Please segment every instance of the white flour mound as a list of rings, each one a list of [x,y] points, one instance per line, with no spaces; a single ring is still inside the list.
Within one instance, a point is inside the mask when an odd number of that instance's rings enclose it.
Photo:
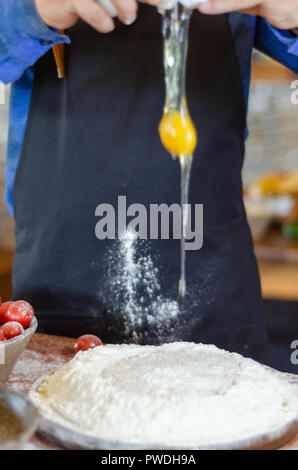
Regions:
[[[118,345],[101,346],[92,350],[78,353],[73,360],[47,377],[38,390],[39,404],[47,416],[57,416],[81,431],[109,440],[127,443],[139,443],[169,446],[191,447],[232,441],[253,436],[273,429],[298,416],[298,385],[289,383],[282,374],[275,373],[254,361],[233,353],[229,353],[211,345],[177,342],[158,346]]]

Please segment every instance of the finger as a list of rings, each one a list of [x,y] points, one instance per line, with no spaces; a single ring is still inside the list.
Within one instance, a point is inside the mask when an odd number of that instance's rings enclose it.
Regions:
[[[112,0],[112,2],[116,9],[118,18],[125,24],[128,25],[132,24],[136,19],[137,15],[137,10],[138,8],[136,0]]]
[[[199,4],[198,8],[202,13],[209,14],[220,14],[232,12],[242,10],[248,10],[252,8],[257,7],[261,2],[261,0],[207,0],[209,1]]]
[[[99,32],[107,33],[113,30],[115,26],[113,21],[106,11],[93,0],[72,0],[71,5],[72,12],[78,15],[81,19],[87,23]]]
[[[242,10],[238,10],[239,13],[247,14],[249,15],[256,16],[260,15],[260,7],[256,6],[258,7],[249,8],[251,9]]]

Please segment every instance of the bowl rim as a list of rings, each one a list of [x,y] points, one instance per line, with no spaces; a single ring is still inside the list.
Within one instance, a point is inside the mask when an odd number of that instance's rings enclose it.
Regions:
[[[14,438],[5,440],[1,443],[0,441],[0,451],[10,447],[11,446],[23,441],[26,442],[34,433],[38,427],[40,423],[40,416],[38,408],[31,401],[26,394],[18,392],[7,387],[0,386],[0,401],[8,404],[11,409],[15,409],[8,403],[10,397],[13,396],[19,400],[23,401],[26,407],[26,410],[31,414],[30,424],[25,426],[23,430]],[[15,412],[19,415],[21,420],[24,421],[24,417],[16,411]]]
[[[23,341],[34,334],[37,328],[38,324],[38,322],[36,316],[34,316],[31,323],[30,327],[24,330],[24,332],[20,335],[8,340],[6,340],[1,343],[0,344],[3,344],[5,348],[9,346]]]

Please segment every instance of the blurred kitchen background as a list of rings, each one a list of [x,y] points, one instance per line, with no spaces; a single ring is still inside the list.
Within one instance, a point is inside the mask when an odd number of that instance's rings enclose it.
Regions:
[[[290,363],[291,347],[292,340],[298,340],[298,106],[290,102],[293,91],[290,86],[297,77],[274,62],[256,52],[253,62],[252,85],[249,107],[249,133],[243,177],[248,215],[255,241],[255,249],[261,273],[262,288],[271,349],[272,363],[275,368],[285,371],[298,373],[298,366]],[[14,227],[13,220],[9,215],[2,197],[0,197],[0,294],[4,300],[9,299],[11,292],[11,270],[14,248]],[[6,149],[8,125],[9,87],[5,89],[5,104],[0,106],[0,191],[2,196],[4,190]]]

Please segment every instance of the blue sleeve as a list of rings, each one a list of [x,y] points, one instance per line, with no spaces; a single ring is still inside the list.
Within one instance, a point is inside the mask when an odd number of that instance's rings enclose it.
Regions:
[[[277,29],[270,25],[268,21],[262,18],[257,18],[255,41],[254,45],[257,49],[273,58],[294,72],[298,74],[298,38],[293,32]]]
[[[47,27],[38,14],[35,7],[34,0],[0,0],[0,9],[1,13],[0,24],[0,81],[7,83],[15,81],[22,76],[25,70],[32,65],[54,45],[62,42],[66,43],[70,42],[69,38]]]

